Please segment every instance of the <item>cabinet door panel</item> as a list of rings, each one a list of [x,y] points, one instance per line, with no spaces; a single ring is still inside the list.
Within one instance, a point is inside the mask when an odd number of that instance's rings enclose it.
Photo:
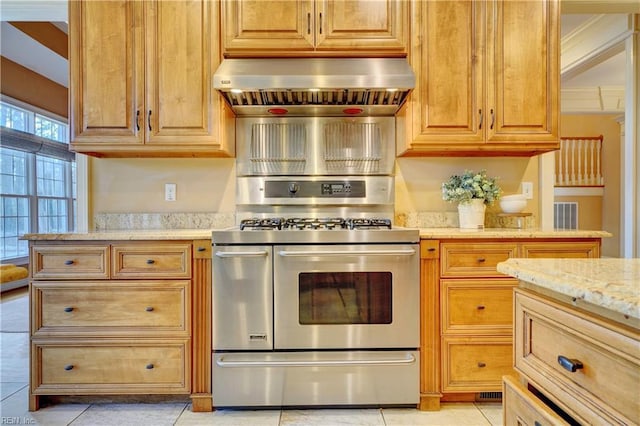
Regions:
[[[309,51],[313,50],[315,40],[314,36],[315,32],[314,7],[312,1],[302,0],[293,1],[289,0],[263,1],[259,0],[231,0],[222,2],[222,10],[224,23],[223,44],[225,54],[242,56],[242,52],[257,51],[267,52],[280,50]]]
[[[214,4],[206,1],[172,2],[151,2],[145,3],[147,37],[146,41],[147,75],[146,85],[147,103],[145,131],[148,143],[194,144],[214,142],[212,123],[213,90],[211,86],[211,71],[218,64],[217,45],[217,33],[212,27],[216,15],[212,15]]]
[[[320,50],[381,49],[397,50],[400,54],[405,51],[405,42],[407,30],[406,9],[407,2],[391,0],[382,1],[378,0],[364,0],[330,1],[317,1],[316,8],[316,48]]]
[[[488,108],[494,111],[493,124],[488,127],[488,140],[511,142],[515,140],[552,141],[558,139],[558,54],[557,25],[555,21],[557,14],[557,2],[546,2],[514,1],[512,2],[491,2],[489,7],[488,32],[488,74],[495,77],[489,81],[488,94]]]
[[[105,1],[77,2],[69,3],[70,25],[70,84],[71,114],[72,142],[142,143],[142,133],[137,130],[138,111],[142,110],[143,90],[142,38],[139,23],[140,3],[124,1]]]
[[[414,141],[442,143],[468,142],[473,141],[480,143],[483,139],[481,124],[483,88],[483,39],[482,35],[484,6],[484,2],[454,1],[439,1],[435,2],[419,2],[418,7],[420,11],[420,26],[429,29],[422,32],[422,41],[413,58],[413,67],[417,70],[417,83],[414,92]]]

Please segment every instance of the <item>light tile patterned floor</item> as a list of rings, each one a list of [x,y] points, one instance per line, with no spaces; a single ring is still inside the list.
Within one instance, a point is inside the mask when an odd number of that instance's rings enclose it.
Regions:
[[[170,425],[271,426],[286,426],[391,425],[493,426],[502,425],[502,409],[500,403],[454,403],[444,404],[439,412],[422,412],[412,409],[389,408],[353,409],[257,410],[220,410],[209,413],[193,413],[188,402],[154,403],[93,403],[89,404],[69,403],[46,406],[36,412],[28,412],[28,356],[29,340],[27,328],[27,291],[14,291],[3,295],[0,305],[0,370],[1,394],[0,424],[64,425],[109,426],[144,425],[155,426]]]

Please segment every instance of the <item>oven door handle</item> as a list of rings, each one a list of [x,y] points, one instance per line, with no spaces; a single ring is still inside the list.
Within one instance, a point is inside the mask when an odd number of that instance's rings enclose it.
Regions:
[[[259,251],[234,251],[230,252],[224,251],[218,251],[214,253],[216,257],[224,258],[243,257],[260,257],[268,255],[268,251],[264,250]]]
[[[395,250],[360,250],[356,251],[344,250],[330,250],[308,251],[298,251],[282,250],[277,253],[281,256],[286,257],[315,256],[334,256],[338,255],[343,256],[360,256],[364,255],[385,256],[411,256],[416,254],[416,250],[412,249],[399,249]]]
[[[405,358],[391,359],[369,359],[347,360],[326,360],[322,361],[316,360],[274,360],[264,361],[260,360],[252,361],[225,361],[225,356],[216,359],[216,364],[221,367],[279,367],[302,366],[343,366],[366,365],[402,365],[415,363],[416,359],[413,354],[406,354]]]

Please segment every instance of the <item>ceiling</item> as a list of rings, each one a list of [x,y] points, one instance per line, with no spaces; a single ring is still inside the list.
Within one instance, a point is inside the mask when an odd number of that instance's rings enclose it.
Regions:
[[[5,57],[47,77],[68,88],[68,72],[67,60],[31,38],[5,21],[47,21],[52,22],[63,31],[67,33],[67,0],[3,0],[0,4],[1,38],[0,53]],[[640,13],[640,3],[635,0],[562,0],[562,10],[561,35],[563,40],[589,23],[595,14],[605,12]],[[613,86],[625,86],[625,56],[623,51],[610,57],[604,57],[592,64],[577,75],[562,79],[562,88]]]

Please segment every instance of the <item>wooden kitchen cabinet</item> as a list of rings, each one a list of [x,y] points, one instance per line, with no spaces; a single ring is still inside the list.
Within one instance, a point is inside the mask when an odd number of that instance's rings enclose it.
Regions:
[[[454,155],[474,156],[485,155],[519,155],[528,156],[556,149],[559,143],[559,5],[557,0],[543,1],[450,1],[413,1],[411,13],[413,26],[410,60],[416,75],[416,86],[409,100],[399,114],[404,134],[398,138],[398,155],[409,156]]]
[[[70,77],[70,104],[71,150],[97,156],[230,156],[234,154],[232,114],[211,85],[212,73],[219,63],[218,3],[204,0],[184,2],[115,0],[111,1],[75,1],[69,3]]]
[[[419,409],[424,410],[439,410],[440,401],[472,401],[495,397],[495,393],[503,390],[503,376],[514,375],[513,364],[513,290],[518,284],[518,280],[497,271],[497,264],[513,257],[600,257],[601,238],[533,238],[527,239],[483,238],[451,239],[421,239],[421,395]]]
[[[162,394],[191,396],[194,411],[211,411],[211,260],[211,240],[174,241],[55,241],[35,240],[30,242],[31,281],[30,290],[30,410],[38,410],[42,395],[83,395]]]
[[[505,379],[505,388],[515,388],[519,395],[507,392],[503,401],[506,422],[523,406],[528,407],[532,418],[537,421],[546,414],[560,415],[580,424],[637,424],[640,413],[640,360],[638,353],[640,338],[637,328],[612,321],[593,312],[574,307],[570,302],[519,287],[515,292],[514,315],[515,320],[514,355],[515,367],[524,386],[509,379]],[[558,358],[562,356],[573,363],[581,362],[580,368],[571,369],[572,364],[561,365]]]
[[[244,0],[222,0],[222,40],[224,57],[257,57],[274,56],[278,57],[323,56],[405,56],[407,52],[407,42],[409,30],[408,11],[408,2],[395,0],[346,0],[342,1],[322,0],[292,0],[274,1]]]

